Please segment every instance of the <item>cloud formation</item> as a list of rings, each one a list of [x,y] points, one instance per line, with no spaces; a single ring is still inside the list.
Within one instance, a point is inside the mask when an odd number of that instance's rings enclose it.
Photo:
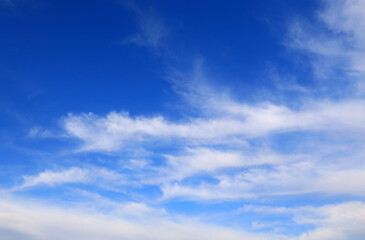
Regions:
[[[118,182],[119,184],[123,182],[123,177],[115,172],[104,168],[94,168],[88,169],[76,167],[73,167],[68,169],[60,171],[54,171],[46,170],[42,172],[35,176],[24,176],[24,182],[21,186],[15,189],[20,189],[42,185],[54,186],[71,183],[91,183],[95,184],[100,183],[106,181],[110,183],[113,182]]]
[[[19,240],[37,239],[41,240],[50,238],[57,239],[103,239],[110,240],[123,238],[136,240],[143,239],[155,240],[160,239],[203,239],[207,238],[237,240],[247,239],[256,240],[277,239],[300,240],[334,240],[361,239],[365,237],[363,226],[365,222],[365,205],[361,202],[349,202],[316,207],[308,206],[296,208],[276,207],[265,207],[249,206],[240,211],[248,212],[253,211],[265,214],[291,214],[293,222],[300,225],[310,224],[314,227],[296,236],[287,236],[277,233],[265,234],[239,230],[234,230],[213,225],[199,223],[191,219],[184,218],[179,221],[173,221],[165,217],[159,217],[155,215],[144,214],[139,218],[132,220],[114,215],[100,214],[73,208],[63,209],[31,203],[27,203],[12,199],[12,200],[0,200],[0,232],[2,236],[15,236]]]
[[[167,37],[168,33],[168,29],[162,20],[157,14],[156,12],[151,9],[147,10],[143,9],[134,1],[122,1],[121,4],[135,14],[137,23],[140,32],[126,38],[123,43],[127,44],[132,43],[141,46],[150,47],[156,49],[160,47],[163,39]]]
[[[165,218],[150,217],[145,215],[137,221],[133,221],[114,216],[88,213],[75,209],[68,210],[51,207],[38,206],[33,204],[20,203],[0,200],[0,234],[11,232],[17,233],[18,240],[39,239],[37,240],[50,239],[73,239],[77,240],[104,239],[108,240],[119,239],[141,240],[174,239],[205,239],[210,238],[226,240],[251,239],[263,240],[269,238],[262,236],[243,232],[235,231],[222,227],[202,224],[193,221],[175,222]]]
[[[306,98],[296,97],[295,103],[264,100],[254,102],[237,100],[235,96],[210,86],[200,63],[196,64],[192,75],[184,76],[180,79],[170,79],[178,96],[183,98],[184,103],[193,113],[187,111],[181,119],[171,119],[165,114],[132,116],[127,112],[111,112],[105,115],[90,113],[71,113],[61,119],[62,138],[79,144],[68,153],[74,157],[73,167],[46,169],[33,175],[23,176],[23,183],[11,189],[14,194],[33,190],[40,186],[56,189],[64,185],[73,185],[73,191],[89,200],[79,203],[88,209],[68,205],[53,207],[48,204],[26,204],[24,200],[15,201],[4,198],[0,201],[0,234],[16,236],[17,240],[30,239],[159,239],[231,239],[344,240],[365,238],[365,204],[361,201],[347,201],[324,205],[289,207],[270,206],[279,198],[287,200],[292,198],[301,200],[306,195],[323,200],[338,196],[342,199],[356,199],[365,197],[365,144],[363,136],[365,132],[364,67],[365,31],[364,2],[355,0],[326,1],[317,18],[321,26],[309,26],[300,20],[292,24],[286,44],[311,59],[311,63],[317,74],[315,81],[330,80],[342,94],[338,95],[328,91],[321,96],[312,96],[309,90],[298,89],[307,93]],[[288,234],[270,229],[268,233],[255,233],[254,229],[219,227],[215,224],[201,223],[199,216],[194,219],[176,215],[163,208],[155,207],[177,201],[181,204],[210,204],[253,199],[265,202],[267,206],[245,205],[234,214],[258,213],[290,216],[293,224],[309,226],[297,234]],[[158,49],[167,34],[167,28],[156,14],[143,10],[133,2],[124,3],[137,17],[140,32],[127,39],[126,42]],[[50,133],[40,128],[32,128],[27,137],[49,137]],[[82,159],[99,158],[92,166],[80,167]],[[282,87],[283,91],[299,87],[292,84]],[[112,202],[113,197],[119,200],[121,194],[129,200]],[[337,88],[338,81],[345,82],[345,88]],[[269,220],[261,226],[276,225]],[[122,186],[129,189],[120,194]]]
[[[365,53],[365,20],[364,15],[365,5],[363,1],[359,0],[337,0],[333,1],[327,0],[323,2],[325,7],[318,14],[319,25],[324,28],[310,26],[306,23],[296,20],[290,29],[290,38],[288,45],[298,50],[302,50],[309,53],[313,62],[312,65],[315,71],[320,78],[336,78],[336,75],[345,73],[345,77],[348,87],[355,89],[355,93],[363,95],[365,88],[364,80],[365,74],[365,63],[364,59]]]
[[[117,151],[128,142],[141,142],[151,140],[185,139],[194,145],[195,141],[219,143],[230,137],[238,136],[244,139],[255,138],[277,133],[301,131],[364,131],[365,113],[365,101],[359,99],[336,102],[332,101],[313,102],[306,104],[298,110],[294,110],[282,105],[278,105],[271,103],[263,103],[255,105],[242,104],[235,102],[224,102],[218,107],[223,116],[211,118],[202,118],[192,119],[184,123],[178,123],[167,121],[163,116],[149,117],[132,117],[125,113],[119,113],[113,112],[104,117],[97,116],[93,114],[69,115],[64,121],[64,125],[69,136],[81,139],[85,143],[81,150],[94,150]]]

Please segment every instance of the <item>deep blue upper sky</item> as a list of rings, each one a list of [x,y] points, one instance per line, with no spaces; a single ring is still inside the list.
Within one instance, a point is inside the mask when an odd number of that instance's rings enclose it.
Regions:
[[[168,29],[168,35],[162,40],[164,45],[157,49],[151,49],[123,44],[124,39],[139,31],[133,12],[112,1],[90,1],[86,4],[80,1],[59,1],[41,2],[35,7],[16,2],[13,8],[2,6],[3,10],[10,12],[1,16],[1,50],[1,103],[10,111],[21,112],[34,121],[48,121],[51,116],[58,118],[68,112],[90,112],[103,113],[113,110],[125,109],[135,114],[160,111],[164,102],[171,97],[169,85],[164,78],[166,70],[170,65],[186,67],[197,57],[204,57],[207,67],[216,78],[223,81],[228,85],[239,85],[242,89],[264,85],[267,81],[263,73],[270,64],[278,65],[285,70],[290,64],[288,54],[281,43],[287,31],[286,26],[293,15],[303,15],[310,18],[318,4],[311,1],[273,1],[233,1],[229,4],[219,1],[204,1],[198,4],[194,1],[161,1],[140,3],[146,11],[150,11],[165,23]]]

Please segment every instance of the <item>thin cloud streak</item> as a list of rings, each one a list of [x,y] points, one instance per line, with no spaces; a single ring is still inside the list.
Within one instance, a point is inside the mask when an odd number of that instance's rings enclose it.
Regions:
[[[325,0],[324,7],[317,15],[319,25],[326,29],[326,33],[319,27],[315,27],[301,21],[295,21],[289,29],[290,34],[286,44],[293,49],[304,51],[310,56],[313,68],[320,78],[332,79],[337,77],[338,71],[345,75],[347,86],[352,92],[361,96],[365,93],[365,85],[364,81],[365,73],[365,19],[364,17],[365,5],[363,1],[355,0],[333,0],[335,1]],[[347,89],[340,89],[343,91]]]
[[[315,102],[298,110],[293,110],[284,106],[267,103],[254,106],[232,102],[223,103],[216,107],[226,113],[224,117],[214,118],[197,118],[185,123],[176,123],[165,120],[162,116],[151,117],[131,117],[126,113],[117,113],[113,112],[104,117],[97,116],[93,114],[69,115],[64,121],[65,129],[70,137],[78,138],[85,143],[79,151],[117,151],[129,142],[141,142],[151,140],[182,139],[207,143],[218,143],[224,141],[226,137],[239,136],[245,139],[255,138],[278,133],[301,131],[364,131],[365,113],[365,100],[350,100],[339,102]]]
[[[17,240],[33,239],[33,238],[41,240],[46,239],[73,239],[77,240],[104,239],[108,240],[119,239],[141,240],[174,239],[207,239],[214,236],[214,239],[234,240],[253,239],[257,240],[272,239],[264,236],[263,234],[253,234],[231,230],[226,228],[212,225],[206,225],[187,220],[182,222],[174,222],[166,218],[161,218],[146,216],[145,215],[137,221],[133,221],[108,215],[87,213],[76,209],[66,209],[33,205],[11,201],[0,200],[0,233],[10,230],[25,236]]]
[[[121,185],[124,181],[123,176],[113,171],[103,168],[90,168],[88,169],[76,167],[72,167],[66,170],[56,171],[46,170],[42,172],[35,176],[23,176],[24,180],[23,184],[14,188],[13,190],[21,190],[27,188],[39,186],[49,186],[53,187],[65,184],[73,183],[96,184],[100,184],[104,182],[108,182],[108,184],[117,182]]]
[[[135,44],[141,46],[150,47],[156,49],[161,47],[162,41],[167,37],[168,33],[168,28],[157,14],[156,12],[151,9],[147,10],[143,9],[134,1],[118,1],[125,7],[135,14],[137,23],[140,32],[126,38],[123,42],[125,44]]]

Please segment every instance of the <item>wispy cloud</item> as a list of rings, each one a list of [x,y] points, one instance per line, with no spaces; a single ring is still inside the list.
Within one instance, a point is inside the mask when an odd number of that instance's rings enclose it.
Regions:
[[[283,207],[261,206],[248,205],[238,210],[243,213],[252,212],[260,214],[261,216],[274,214],[277,215],[291,215],[292,223],[298,225],[311,225],[314,227],[306,232],[301,234],[297,237],[292,239],[306,240],[333,239],[339,240],[354,239],[361,239],[365,237],[365,231],[362,226],[365,222],[365,204],[362,202],[355,201],[351,202],[347,202],[335,204],[330,204],[317,207],[310,206],[292,207]],[[274,222],[274,226],[279,224]],[[270,226],[268,222],[267,226]]]
[[[132,117],[125,113],[117,113],[113,112],[104,117],[97,116],[93,114],[69,115],[64,121],[66,130],[70,137],[75,137],[80,139],[85,143],[81,150],[95,150],[116,151],[129,142],[141,142],[150,140],[179,139],[188,139],[193,145],[194,141],[219,143],[229,137],[240,136],[247,139],[283,132],[306,131],[364,131],[365,111],[365,101],[359,99],[336,102],[329,101],[315,102],[305,105],[298,110],[294,110],[282,105],[276,105],[268,102],[255,105],[250,105],[229,101],[213,106],[224,115],[222,117],[193,119],[183,123],[176,123],[165,120],[162,116],[150,117]]]
[[[345,74],[347,83],[359,94],[363,94],[365,89],[364,87],[365,63],[364,59],[365,53],[365,20],[363,12],[365,11],[365,5],[363,1],[351,0],[342,0],[328,1],[324,1],[324,8],[318,14],[318,20],[319,24],[316,26],[310,25],[301,21],[294,21],[290,29],[290,40],[286,43],[293,48],[305,51],[310,54],[313,61],[312,65],[318,77],[331,79],[336,78],[337,73]]]
[[[40,127],[35,127],[31,128],[26,136],[26,137],[31,138],[47,138],[52,136],[53,135],[51,131],[46,129],[44,129]]]
[[[195,106],[201,116],[179,121],[170,121],[161,116],[146,117],[142,116],[133,117],[126,113],[113,112],[104,117],[91,114],[69,115],[63,121],[67,136],[83,141],[79,151],[98,151],[117,152],[137,146],[145,148],[150,151],[155,151],[150,146],[157,144],[164,146],[178,146],[179,151],[166,154],[159,152],[165,163],[158,167],[142,166],[144,176],[149,175],[149,181],[141,180],[145,184],[155,184],[161,188],[163,194],[162,199],[183,198],[198,200],[244,198],[275,195],[288,195],[309,193],[332,194],[365,195],[362,175],[365,167],[357,162],[365,155],[357,148],[363,145],[359,137],[365,130],[363,123],[365,119],[365,102],[362,98],[356,97],[337,100],[321,99],[301,101],[300,105],[295,108],[271,102],[247,103],[238,101],[226,93],[219,93],[211,87],[206,88],[204,84],[197,88],[185,84],[179,93],[185,97],[194,96],[187,104]],[[305,148],[312,140],[302,142],[302,147],[296,145],[294,153],[281,153],[269,147],[265,151],[251,145],[249,141],[258,141],[277,136],[285,136],[292,134],[306,134],[310,136],[319,135],[326,139],[328,145],[334,147],[340,143],[348,148],[343,152],[334,148],[333,153],[339,153],[338,157],[330,153],[324,153],[324,143],[320,142],[309,151]],[[181,180],[200,175],[204,175],[214,179],[214,183],[201,180],[191,185]],[[331,135],[344,138],[333,144],[330,139]],[[343,183],[346,178],[352,178],[351,187],[346,187]],[[201,71],[197,71],[196,81],[206,78]],[[293,144],[284,141],[283,144]]]
[[[149,9],[147,10],[142,8],[134,1],[121,1],[120,3],[128,9],[135,14],[137,23],[140,32],[126,38],[126,39],[122,42],[126,44],[130,43],[135,44],[141,46],[151,47],[156,49],[160,47],[163,40],[168,34],[168,29],[163,21],[153,9]]]
[[[218,180],[218,183],[203,183],[190,185],[179,183],[169,183],[162,186],[162,190],[164,194],[163,199],[173,198],[204,199],[204,200],[215,199],[253,198],[261,196],[292,195],[314,193],[336,195],[365,196],[364,176],[365,166],[357,167],[348,170],[334,169],[325,170],[326,166],[317,165],[309,161],[301,161],[284,165],[275,165],[271,168],[267,169],[261,167],[253,168],[234,174],[228,174],[214,175],[214,178]]]
[[[118,182],[119,184],[123,182],[121,175],[109,170],[101,168],[97,168],[85,169],[77,167],[73,167],[68,169],[59,171],[53,171],[47,170],[42,172],[35,176],[24,176],[24,183],[20,186],[14,189],[18,190],[31,187],[42,185],[55,186],[63,184],[72,183],[95,183],[99,180],[99,183],[106,181],[111,182]]]
[[[50,207],[38,206],[34,204],[1,200],[0,203],[0,233],[3,237],[10,230],[18,234],[18,240],[33,239],[33,238],[41,240],[46,239],[99,239],[113,240],[114,239],[123,239],[144,240],[148,239],[152,240],[163,239],[206,239],[214,236],[214,239],[231,240],[253,239],[257,240],[270,239],[275,239],[275,237],[268,238],[263,235],[246,233],[212,225],[207,225],[188,220],[177,222],[164,218],[150,217],[145,215],[137,221],[108,215],[87,213],[76,209],[66,209]]]
[[[0,230],[1,236],[17,236],[16,240],[37,239],[47,239],[51,238],[60,239],[66,238],[73,239],[131,239],[137,240],[142,239],[180,239],[204,239],[214,236],[214,239],[225,239],[236,240],[249,239],[253,240],[278,239],[301,240],[333,240],[362,239],[365,235],[364,227],[365,221],[365,205],[361,202],[346,202],[315,207],[311,206],[293,207],[248,206],[240,210],[240,212],[257,212],[261,214],[291,214],[293,223],[300,225],[309,225],[313,226],[301,234],[289,236],[276,233],[253,233],[248,230],[234,230],[210,224],[202,224],[188,218],[182,218],[178,221],[173,221],[167,217],[153,214],[150,208],[136,203],[126,203],[125,207],[129,206],[129,210],[137,208],[140,213],[136,218],[131,218],[126,215],[96,213],[88,209],[63,206],[40,205],[33,202],[25,202],[20,199],[1,199],[0,204]],[[266,226],[271,226],[269,221]]]
[[[327,205],[316,209],[312,209],[312,214],[308,215],[302,215],[296,216],[296,222],[301,223],[308,224],[315,224],[317,228],[307,233],[302,234],[299,238],[301,240],[333,239],[337,240],[354,239],[361,239],[365,237],[365,232],[363,227],[362,227],[365,223],[365,207],[364,203],[360,202],[349,202],[335,205]]]
[[[228,170],[244,168],[255,166],[259,166],[267,164],[275,164],[293,161],[295,161],[301,158],[301,156],[282,155],[272,152],[263,150],[259,151],[253,151],[248,148],[245,152],[242,148],[240,151],[236,150],[219,150],[212,148],[188,148],[183,154],[165,155],[167,159],[166,167],[161,170],[159,174],[168,176],[163,183],[167,181],[179,180],[196,175],[208,175],[215,176],[219,170]]]

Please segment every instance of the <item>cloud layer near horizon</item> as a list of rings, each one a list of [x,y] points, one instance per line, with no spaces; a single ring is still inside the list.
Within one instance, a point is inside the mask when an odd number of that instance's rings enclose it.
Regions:
[[[19,202],[13,199],[0,201],[0,209],[2,213],[0,216],[1,234],[9,239],[19,239],[23,240],[34,239],[85,239],[103,239],[110,240],[123,238],[136,240],[143,239],[205,239],[214,237],[214,239],[242,240],[246,239],[257,240],[279,239],[298,240],[311,240],[328,239],[335,240],[362,239],[365,235],[364,229],[362,227],[365,223],[365,207],[363,202],[350,202],[339,204],[333,204],[316,207],[305,206],[300,208],[270,207],[264,207],[248,206],[239,210],[241,212],[258,212],[262,214],[290,214],[294,223],[299,225],[304,224],[316,225],[314,229],[295,237],[290,237],[278,234],[250,233],[207,224],[202,224],[192,220],[182,218],[178,221],[173,221],[167,217],[148,215],[144,214],[133,220],[121,216],[96,213],[89,209],[83,209],[46,207],[31,203]]]

